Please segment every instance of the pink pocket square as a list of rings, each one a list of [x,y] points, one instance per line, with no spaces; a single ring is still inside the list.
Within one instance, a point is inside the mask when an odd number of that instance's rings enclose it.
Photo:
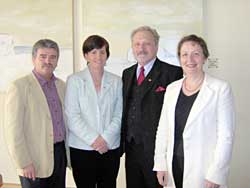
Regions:
[[[165,88],[161,86],[160,86],[154,91],[159,92],[166,91],[166,88]]]

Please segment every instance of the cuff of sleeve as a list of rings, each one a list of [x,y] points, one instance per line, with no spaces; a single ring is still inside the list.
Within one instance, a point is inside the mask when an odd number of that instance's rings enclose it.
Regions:
[[[153,171],[167,171],[167,169],[160,166],[156,166],[156,164],[153,168]]]
[[[167,171],[167,165],[165,160],[163,159],[156,159],[158,160],[155,159],[153,170],[154,171]]]
[[[23,156],[18,158],[17,155],[16,157],[14,153],[13,157],[14,156],[16,162],[17,168],[23,169],[24,168],[32,163],[32,162],[31,158],[27,155],[23,155]]]
[[[229,170],[228,168],[226,169],[217,170],[210,168],[206,176],[206,179],[217,184],[221,185],[225,185],[227,182],[227,178],[228,174],[227,176]]]
[[[115,139],[114,135],[108,134],[109,133],[104,133],[101,135],[106,142],[109,149],[112,149],[112,147],[114,143]]]
[[[89,137],[85,139],[85,141],[90,147],[92,145],[99,135],[97,134],[99,133],[92,133],[92,134],[88,136]]]

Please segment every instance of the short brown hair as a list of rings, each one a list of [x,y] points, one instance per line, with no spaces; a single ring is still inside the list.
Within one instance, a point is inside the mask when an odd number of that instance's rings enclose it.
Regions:
[[[197,44],[202,48],[203,54],[206,57],[204,58],[208,58],[209,56],[209,52],[207,46],[207,45],[204,39],[193,34],[185,36],[180,40],[180,42],[178,43],[177,52],[178,57],[180,60],[180,51],[183,44],[184,43],[190,41],[191,41]]]
[[[92,35],[88,37],[84,42],[82,48],[83,55],[84,55],[93,50],[94,49],[100,49],[104,46],[105,46],[107,55],[107,59],[110,55],[109,48],[109,44],[106,39],[105,39],[102,37],[98,35]]]

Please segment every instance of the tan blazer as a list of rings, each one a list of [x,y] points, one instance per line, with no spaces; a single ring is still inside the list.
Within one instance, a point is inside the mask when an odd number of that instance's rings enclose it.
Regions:
[[[22,176],[22,171],[21,169],[30,164],[33,163],[36,171],[36,176],[41,178],[48,177],[52,174],[54,165],[53,138],[53,126],[50,112],[45,95],[38,81],[32,73],[15,81],[11,84],[7,92],[6,99],[6,115],[4,128],[7,145],[11,156],[17,168],[18,174]],[[55,84],[61,101],[63,104],[65,91],[65,84],[61,79],[57,79]]]

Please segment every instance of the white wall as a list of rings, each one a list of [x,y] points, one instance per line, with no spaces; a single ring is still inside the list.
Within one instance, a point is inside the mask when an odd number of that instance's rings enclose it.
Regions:
[[[250,102],[249,98],[250,94],[250,57],[249,59],[250,51],[250,26],[249,22],[250,16],[250,0],[206,0],[204,5],[205,25],[205,33],[209,48],[211,52],[211,57],[218,58],[218,69],[208,69],[211,73],[230,82],[235,96],[236,110],[236,129],[235,140],[231,170],[229,181],[230,188],[248,188],[249,186],[250,175],[249,171],[250,167],[250,148],[249,144],[250,130],[250,113],[249,115]]]
[[[9,157],[5,143],[3,135],[3,131],[4,113],[4,93],[0,92],[0,174],[4,175],[3,176],[3,178],[4,182],[7,178],[8,182],[15,182],[18,180],[16,180],[17,178],[15,169],[14,169]],[[5,176],[8,175],[7,177]]]

